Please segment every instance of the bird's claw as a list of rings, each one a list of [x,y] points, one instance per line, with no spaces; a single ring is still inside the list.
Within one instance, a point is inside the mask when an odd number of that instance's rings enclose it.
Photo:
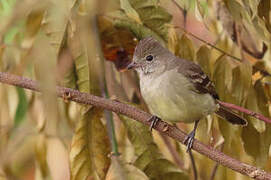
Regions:
[[[191,149],[192,148],[195,136],[195,131],[193,130],[192,132],[188,134],[184,141],[184,143],[187,147],[187,151],[185,152],[189,152]]]
[[[153,128],[157,123],[157,122],[161,120],[160,118],[154,115],[147,121],[151,121],[151,124],[149,129],[151,132]]]

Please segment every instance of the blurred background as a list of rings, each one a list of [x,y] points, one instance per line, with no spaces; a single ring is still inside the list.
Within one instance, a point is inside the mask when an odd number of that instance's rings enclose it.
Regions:
[[[270,117],[270,66],[270,45],[271,40],[270,1],[265,0],[100,0],[0,0],[0,71],[27,77],[39,81],[41,85],[42,94],[0,83],[0,179],[22,179],[26,180],[39,179],[104,179],[108,180],[123,179],[192,179],[193,174],[189,157],[184,146],[154,131],[150,132],[147,127],[124,116],[97,108],[81,105],[64,99],[57,99],[54,89],[56,85],[64,86],[85,92],[131,104],[146,111],[148,108],[141,97],[136,72],[125,71],[126,65],[131,61],[134,49],[139,40],[148,36],[153,36],[171,50],[175,55],[198,63],[213,81],[221,100],[238,105]],[[257,119],[243,115],[248,121],[248,126],[243,127],[234,126],[215,116],[211,116],[199,122],[196,138],[202,142],[222,151],[228,155],[241,161],[271,172],[270,150],[271,136],[271,126]],[[249,178],[217,164],[217,163],[195,152],[194,153],[199,179],[214,179],[225,180],[229,179],[244,180]],[[188,133],[194,125],[179,123],[176,125]]]

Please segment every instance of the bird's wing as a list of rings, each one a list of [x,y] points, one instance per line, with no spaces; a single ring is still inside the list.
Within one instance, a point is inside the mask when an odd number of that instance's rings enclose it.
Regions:
[[[193,84],[197,93],[208,93],[214,97],[215,99],[219,99],[218,95],[216,92],[214,85],[207,75],[203,72],[199,65],[196,64],[192,62],[181,59],[180,61],[185,61],[188,63],[181,63],[178,68],[178,71],[188,78]]]

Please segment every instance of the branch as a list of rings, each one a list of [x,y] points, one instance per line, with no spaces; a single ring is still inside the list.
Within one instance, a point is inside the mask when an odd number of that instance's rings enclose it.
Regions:
[[[234,104],[229,103],[220,101],[218,101],[219,105],[220,103],[221,105],[231,109],[238,110],[236,111],[242,112],[246,114],[254,117],[267,123],[271,123],[271,119],[268,118],[264,116],[263,115],[252,111],[236,105]]]
[[[71,100],[83,104],[91,105],[95,106],[122,114],[134,119],[146,125],[150,126],[151,121],[148,121],[152,115],[134,107],[130,105],[96,96],[86,93],[82,93],[77,90],[61,87],[56,87],[56,92],[58,97],[64,98],[64,100]],[[258,168],[245,163],[243,163],[219,151],[196,140],[195,140],[193,145],[193,149],[201,154],[206,156],[222,165],[240,173],[259,180],[266,180],[271,179],[271,173],[262,170]],[[12,85],[31,90],[40,92],[40,86],[37,82],[30,79],[14,75],[8,73],[0,72],[0,82],[7,84]],[[163,134],[168,136],[182,143],[187,135],[181,130],[163,121],[159,121],[154,128],[155,129]]]

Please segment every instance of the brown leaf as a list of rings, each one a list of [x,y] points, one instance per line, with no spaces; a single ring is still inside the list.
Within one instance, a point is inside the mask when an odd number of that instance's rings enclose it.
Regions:
[[[132,33],[126,30],[122,29],[116,29],[111,22],[107,19],[103,17],[99,17],[98,21],[99,25],[102,48],[105,59],[113,62],[118,70],[122,70],[126,68],[127,65],[131,62],[134,49],[136,45],[135,37],[132,34]]]
[[[110,153],[110,145],[109,140],[106,134],[106,130],[104,126],[101,121],[102,116],[104,111],[95,107],[90,109],[85,113],[84,113],[79,121],[74,135],[72,141],[70,156],[70,165],[71,179],[86,179],[95,172],[96,172],[99,178],[104,179],[107,173],[110,163],[110,159],[107,157]]]

